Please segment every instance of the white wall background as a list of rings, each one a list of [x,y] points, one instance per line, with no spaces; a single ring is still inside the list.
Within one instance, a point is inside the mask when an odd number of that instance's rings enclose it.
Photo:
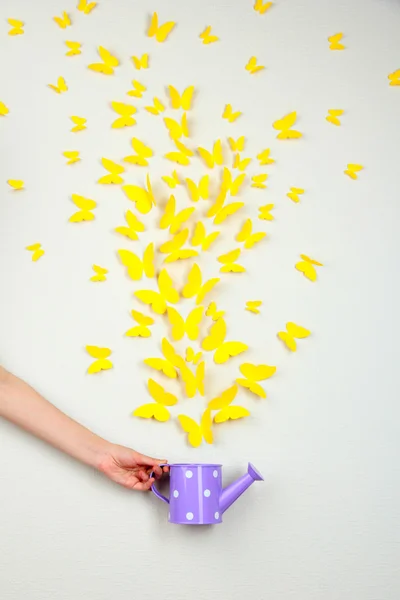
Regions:
[[[393,0],[279,1],[262,17],[253,11],[251,0],[212,2],[102,0],[89,17],[77,12],[72,3],[61,0],[2,0],[0,10],[1,98],[12,110],[1,122],[0,271],[0,360],[66,412],[108,439],[175,460],[223,462],[227,482],[241,474],[250,458],[266,476],[266,484],[257,484],[226,514],[223,526],[212,528],[182,528],[167,523],[165,506],[150,496],[125,491],[5,423],[0,423],[0,593],[2,600],[62,600],[189,599],[397,600],[399,596],[399,404],[398,399],[399,279],[399,192],[400,88],[389,88],[387,75],[399,67],[400,2]],[[267,383],[268,400],[258,402],[241,392],[240,400],[253,411],[249,421],[220,427],[215,446],[189,449],[175,422],[163,425],[131,419],[130,413],[146,396],[143,357],[155,354],[165,326],[158,324],[149,340],[129,340],[122,335],[131,325],[132,286],[115,256],[118,248],[131,246],[113,232],[131,205],[119,189],[97,185],[102,155],[117,160],[130,153],[130,138],[137,135],[157,151],[150,170],[159,198],[168,192],[159,177],[173,170],[161,157],[171,146],[160,119],[140,110],[135,129],[112,131],[110,100],[130,101],[126,94],[134,77],[148,85],[148,94],[134,104],[141,108],[155,95],[165,98],[164,87],[169,83],[180,89],[193,83],[197,91],[191,118],[194,145],[210,145],[218,137],[247,135],[246,157],[270,146],[277,162],[266,170],[270,175],[268,191],[245,189],[246,213],[232,219],[214,253],[230,249],[244,214],[256,217],[258,205],[275,202],[275,222],[254,222],[269,233],[268,241],[244,256],[249,274],[226,280],[214,297],[227,312],[229,337],[247,340],[251,349],[246,359],[278,365],[277,375]],[[116,369],[97,377],[87,377],[85,344],[110,345]],[[287,353],[274,334],[290,319],[308,327],[314,332],[294,356]],[[73,191],[98,200],[97,221],[75,226],[68,223]],[[295,109],[304,139],[293,143],[276,141],[272,121]],[[103,45],[121,57],[115,78],[97,76],[85,67],[96,58],[96,46]],[[173,19],[179,24],[164,45],[145,37],[148,15],[158,9],[162,21]],[[302,251],[324,262],[317,284],[308,282],[292,267]],[[236,377],[239,360],[209,371],[208,398]],[[108,282],[96,285],[89,282],[92,262],[110,268]],[[133,69],[129,56],[149,51],[152,68],[139,73]],[[244,113],[233,126],[220,119],[226,101]],[[14,38],[7,36],[9,17],[24,19],[26,35]],[[343,126],[338,129],[324,121],[328,108],[344,108]],[[343,30],[346,51],[329,52],[327,36]],[[222,41],[204,47],[197,36],[209,23]],[[88,129],[80,134],[70,133],[70,114],[88,117]],[[366,167],[356,182],[342,175],[347,162],[359,162]],[[73,26],[64,33],[51,20],[64,9],[72,15]],[[69,92],[59,97],[45,87],[62,75],[68,80]],[[267,69],[251,78],[243,67],[253,53]],[[47,254],[34,264],[24,246],[40,240]],[[243,310],[246,299],[264,299],[262,316],[255,317]],[[65,39],[83,42],[82,56],[65,58]],[[83,162],[66,168],[62,151],[79,148]],[[307,189],[300,204],[292,204],[285,195],[291,185]],[[24,178],[27,190],[18,194],[8,191],[7,178]],[[183,408],[198,419],[205,401],[195,399]],[[142,183],[143,171],[128,166],[126,182]],[[197,176],[203,172],[197,159],[186,173]],[[159,218],[153,214],[145,221],[151,229]],[[211,273],[216,267],[211,253],[206,268]],[[187,198],[182,187],[176,195],[182,204]],[[250,174],[261,171],[254,162]],[[153,238],[148,230],[142,244]]]

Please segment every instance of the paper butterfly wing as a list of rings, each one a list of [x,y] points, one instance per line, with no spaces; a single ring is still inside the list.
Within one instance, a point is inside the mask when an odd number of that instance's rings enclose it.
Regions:
[[[170,413],[164,406],[157,404],[152,403],[148,403],[141,406],[134,410],[133,415],[137,417],[148,419],[153,418],[160,422],[164,422],[168,421],[170,417]]]
[[[221,318],[213,324],[210,328],[208,336],[203,339],[201,346],[205,351],[212,351],[219,347],[224,342],[226,335],[227,328],[224,320],[225,319]]]
[[[201,428],[194,420],[189,417],[185,415],[178,415],[178,419],[180,423],[182,428],[188,435],[188,441],[192,447],[200,447],[202,440],[202,433]]]
[[[246,408],[239,406],[231,406],[222,409],[214,416],[214,423],[222,423],[228,420],[236,420],[250,415],[250,412]]]
[[[311,335],[311,331],[292,322],[288,322],[286,325],[288,333],[294,337],[298,339],[303,339]]]
[[[241,342],[232,341],[223,343],[220,347],[218,347],[214,354],[214,362],[217,364],[222,364],[226,362],[230,357],[234,357],[242,353],[248,349],[247,345]]]

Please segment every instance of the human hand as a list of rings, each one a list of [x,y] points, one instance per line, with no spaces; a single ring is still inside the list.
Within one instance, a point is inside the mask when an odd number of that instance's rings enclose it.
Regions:
[[[98,469],[110,479],[121,486],[131,489],[142,491],[149,490],[156,478],[160,478],[164,472],[168,472],[169,467],[160,467],[159,465],[167,462],[167,459],[156,459],[139,453],[132,449],[122,446],[110,444],[107,448],[98,465]],[[149,476],[152,471],[154,471],[155,478]]]

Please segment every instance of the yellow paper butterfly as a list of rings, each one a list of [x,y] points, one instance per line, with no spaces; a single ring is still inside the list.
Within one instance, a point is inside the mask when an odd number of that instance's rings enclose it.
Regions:
[[[221,423],[230,419],[234,420],[245,417],[250,415],[250,412],[245,408],[241,406],[230,406],[237,394],[238,389],[236,385],[233,385],[208,403],[208,409],[213,411],[217,410],[218,411],[214,418],[214,423]]]
[[[300,202],[300,197],[298,196],[303,195],[305,190],[301,188],[291,187],[289,192],[286,194],[288,198],[290,198],[293,202],[298,203]]]
[[[163,181],[167,184],[169,188],[173,189],[178,185],[181,183],[179,179],[179,178],[178,174],[175,169],[170,176],[162,176]]]
[[[54,22],[62,29],[66,29],[66,27],[71,26],[71,21],[69,15],[64,11],[62,15],[62,17],[57,16],[53,18]]]
[[[260,14],[265,14],[271,7],[273,3],[271,2],[266,2],[264,5],[262,0],[255,0],[254,7],[253,5],[254,10]]]
[[[224,319],[220,317],[210,328],[209,335],[203,339],[201,346],[206,352],[215,351],[213,359],[216,364],[222,364],[228,361],[229,358],[239,355],[248,349],[247,345],[241,342],[235,341],[231,341],[225,342],[226,332],[226,324]]]
[[[251,158],[247,158],[241,159],[240,154],[241,153],[236,153],[234,156],[232,166],[234,166],[232,167],[241,171],[244,171],[250,163],[251,162]]]
[[[145,86],[138,81],[136,80],[132,80],[132,84],[134,88],[134,89],[127,92],[127,96],[128,95],[133,97],[142,98],[143,94],[143,92],[147,90],[146,86]]]
[[[286,325],[286,332],[284,331],[278,332],[278,336],[286,345],[289,350],[294,352],[297,348],[297,345],[295,339],[302,339],[306,338],[310,336],[311,332],[305,328],[298,325],[292,322],[288,322]]]
[[[233,202],[224,206],[219,210],[217,212],[213,221],[214,225],[218,225],[225,221],[227,217],[232,215],[239,211],[244,205],[244,202]]]
[[[212,153],[209,151],[201,147],[198,147],[197,150],[207,167],[212,168],[216,165],[223,165],[223,160],[222,145],[221,140],[218,140],[214,143]]]
[[[157,12],[154,12],[151,21],[147,34],[148,37],[155,37],[157,42],[164,42],[174,27],[176,22],[167,22],[162,25],[158,26],[158,16]]]
[[[253,224],[251,219],[247,219],[243,225],[240,231],[236,236],[236,241],[240,242],[244,242],[244,248],[249,249],[266,237],[267,234],[264,232],[252,233]]]
[[[86,350],[91,357],[96,359],[89,367],[87,371],[88,374],[94,374],[99,372],[103,370],[108,370],[112,368],[114,364],[107,358],[111,355],[112,351],[108,348],[99,347],[95,346],[86,346]]]
[[[33,262],[35,262],[41,258],[45,253],[45,252],[42,248],[42,244],[40,243],[36,243],[26,247],[26,251],[27,250],[33,253],[31,258]]]
[[[265,165],[274,163],[275,161],[274,159],[270,158],[270,149],[268,148],[258,153],[257,158],[259,161],[260,166],[264,166]]]
[[[60,94],[65,92],[68,91],[68,88],[64,78],[63,77],[59,77],[57,81],[57,85],[49,84],[48,83],[48,87],[57,93]]]
[[[171,304],[176,304],[179,300],[179,293],[173,286],[173,282],[166,269],[162,269],[159,274],[157,282],[158,284],[159,292],[151,290],[140,290],[135,292],[135,296],[142,302],[147,305],[151,306],[152,310],[157,314],[164,314],[167,309],[167,302]]]
[[[186,228],[173,235],[172,239],[169,240],[160,246],[159,250],[161,253],[168,254],[175,251],[180,249],[183,246],[187,239],[189,234],[189,230],[190,229]]]
[[[204,225],[200,220],[196,224],[193,235],[191,241],[191,245],[195,247],[201,246],[202,250],[204,251],[208,250],[213,242],[217,239],[221,232],[216,231],[206,235],[206,230]]]
[[[112,75],[114,72],[114,68],[119,65],[119,60],[108,51],[108,50],[101,46],[99,46],[98,51],[99,55],[103,62],[101,63],[95,63],[88,65],[88,69],[97,72],[101,73],[105,75]]]
[[[191,150],[177,139],[173,139],[174,142],[178,150],[179,151],[173,151],[168,153],[163,156],[171,161],[181,165],[186,166],[190,164],[189,157],[193,156],[194,154]]]
[[[172,234],[178,233],[181,227],[190,217],[195,210],[195,207],[189,207],[180,211],[181,212],[176,213],[176,201],[174,195],[170,195],[170,197],[165,207],[164,213],[162,217],[159,225],[160,229],[165,229],[169,228],[169,232]]]
[[[23,25],[24,27],[24,22],[20,20],[9,18],[11,19],[7,19],[9,25],[13,28],[8,31],[8,35],[13,36],[24,34]]]
[[[270,214],[270,211],[274,208],[274,204],[268,204],[263,206],[259,207],[259,213],[258,218],[261,220],[265,220],[270,221],[274,219],[273,215]]]
[[[246,306],[245,308],[246,310],[255,314],[259,314],[260,312],[259,308],[262,304],[262,301],[257,300],[255,301],[248,301],[246,302]]]
[[[252,175],[252,180],[251,187],[261,189],[266,189],[267,187],[265,183],[265,182],[268,178],[268,174],[264,173],[253,176]]]
[[[186,362],[192,363],[195,365],[197,365],[199,361],[200,361],[202,357],[202,353],[201,351],[196,353],[195,352],[191,347],[186,348],[186,353],[185,358]]]
[[[14,191],[18,191],[24,189],[24,182],[23,180],[19,180],[9,179],[11,180],[7,180],[8,185],[13,188]]]
[[[224,316],[225,315],[225,311],[219,311],[217,310],[217,306],[215,302],[211,302],[208,306],[208,307],[205,314],[207,317],[211,317],[214,322],[218,320]]]
[[[316,281],[317,277],[317,272],[314,266],[323,266],[323,264],[303,254],[299,254],[302,259],[303,260],[296,263],[295,268],[299,271],[303,273],[305,277],[312,281]]]
[[[122,189],[130,201],[135,202],[137,210],[142,214],[147,214],[152,208],[152,206],[156,204],[152,189],[150,178],[148,173],[146,179],[147,189],[134,185],[128,185],[122,186]]]
[[[231,123],[237,120],[238,117],[242,114],[240,111],[234,112],[233,111],[231,104],[226,104],[222,116],[222,118],[227,120]]]
[[[177,370],[175,370],[181,366],[183,360],[175,351],[173,347],[167,339],[163,338],[161,343],[161,347],[164,358],[148,358],[143,361],[146,365],[158,371],[160,371],[165,375],[170,378],[177,378]]]
[[[154,244],[150,243],[146,248],[143,255],[143,261],[134,253],[128,250],[123,249],[117,250],[122,263],[127,269],[127,274],[131,279],[136,281],[141,279],[144,273],[148,278],[152,278],[155,276],[154,257]]]
[[[177,109],[181,108],[185,111],[191,110],[191,106],[194,90],[194,86],[190,86],[184,90],[182,94],[179,93],[174,86],[170,85],[168,87],[171,103],[172,109]]]
[[[238,392],[238,388],[236,384],[234,384],[219,394],[219,395],[208,402],[207,407],[210,411],[215,411],[230,405],[235,398]]]
[[[172,327],[171,334],[173,341],[179,341],[184,337],[185,333],[191,341],[197,340],[200,334],[200,329],[199,327],[203,317],[203,306],[199,306],[191,310],[186,320],[181,316],[177,310],[172,307],[167,307],[167,313],[169,321]]]
[[[340,43],[340,41],[343,37],[343,33],[338,33],[328,37],[328,41],[330,42],[329,50],[341,50],[346,49],[344,45]]]
[[[97,282],[106,281],[106,275],[108,272],[108,270],[100,266],[93,264],[92,268],[95,273],[90,279],[90,281]]]
[[[211,26],[207,26],[202,33],[200,33],[199,37],[202,41],[203,45],[208,45],[215,42],[219,41],[218,37],[214,35],[211,35]]]
[[[392,73],[388,75],[389,83],[390,86],[400,86],[400,69],[398,69]]]
[[[98,180],[98,184],[120,184],[124,182],[123,177],[122,179],[121,174],[125,171],[124,167],[106,158],[102,158],[101,162],[103,166],[110,174],[105,175]]]
[[[71,198],[73,202],[80,210],[72,215],[69,219],[70,222],[75,222],[90,221],[94,220],[95,216],[91,211],[98,205],[94,200],[86,198],[77,194],[72,194]]]
[[[153,152],[151,148],[145,145],[143,142],[136,138],[132,138],[131,143],[132,147],[136,154],[124,157],[123,160],[126,162],[140,166],[148,166],[148,161],[147,159],[153,156]]]
[[[7,106],[2,102],[0,102],[0,116],[6,116],[9,112],[9,110]]]
[[[196,304],[198,305],[202,303],[205,297],[215,286],[220,280],[219,278],[214,278],[210,279],[203,284],[203,280],[201,270],[198,264],[196,262],[192,267],[189,273],[187,282],[182,291],[182,296],[185,298],[191,298],[196,296]]]
[[[134,319],[138,324],[138,325],[132,328],[125,332],[125,336],[130,337],[145,337],[147,338],[151,336],[151,332],[148,326],[154,324],[154,319],[148,316],[147,316],[140,312],[133,310],[132,309],[131,314]]]
[[[296,130],[290,128],[295,124],[297,117],[296,111],[293,111],[282,118],[278,120],[273,123],[273,128],[279,131],[279,133],[276,137],[279,139],[297,139],[302,137],[302,133]]]
[[[182,136],[189,137],[189,133],[187,121],[187,116],[186,111],[182,116],[181,123],[173,119],[168,117],[164,118],[164,122],[169,132],[169,137],[173,140],[181,138]]]
[[[205,175],[200,178],[198,185],[191,179],[187,178],[186,181],[190,196],[193,202],[198,202],[200,198],[204,199],[208,199],[209,195],[209,175]]]
[[[349,163],[348,165],[347,163],[347,169],[343,172],[347,175],[354,180],[358,179],[358,177],[357,173],[362,170],[363,170],[364,167],[362,165],[353,163]]]
[[[205,362],[203,361],[197,365],[195,373],[193,373],[183,360],[179,366],[180,372],[180,376],[185,386],[185,393],[188,398],[193,398],[198,391],[200,395],[204,396],[205,392],[204,389],[205,367]]]
[[[74,116],[70,117],[71,121],[76,125],[70,130],[73,132],[81,131],[85,129],[86,129],[86,125],[87,119],[77,116]]]
[[[240,152],[244,150],[245,140],[245,136],[241,136],[236,141],[234,138],[230,137],[229,136],[228,140],[230,147],[233,152]]]
[[[89,14],[97,5],[97,3],[96,2],[92,2],[88,3],[87,0],[79,0],[78,2],[77,9],[85,14]]]
[[[124,128],[122,127],[132,126],[136,124],[136,120],[131,116],[136,113],[136,108],[131,105],[119,102],[111,102],[112,109],[121,116],[114,121],[111,126],[111,127],[115,129]]]
[[[257,65],[257,58],[253,55],[249,60],[245,67],[245,68],[250,74],[254,74],[266,68],[262,65]]]
[[[144,54],[140,57],[133,56],[131,57],[135,67],[137,70],[146,69],[148,68],[148,62],[149,56],[148,54]]]
[[[326,120],[332,124],[339,126],[341,125],[341,121],[338,117],[342,115],[345,111],[341,109],[328,109],[328,115],[326,116]]]
[[[204,439],[205,443],[212,444],[213,442],[211,412],[206,408],[202,416],[199,424],[191,418],[182,414],[178,415],[178,419],[182,428],[188,435],[187,439],[189,444],[193,447],[199,447]]]
[[[155,403],[148,403],[140,406],[133,411],[133,416],[149,419],[152,418],[160,422],[164,422],[169,420],[170,414],[166,406],[172,406],[178,403],[177,397],[167,391],[160,385],[152,379],[148,379],[148,390]]]
[[[72,41],[66,41],[65,44],[69,49],[66,53],[66,56],[73,56],[81,54],[81,43]]]
[[[64,153],[63,151],[63,156],[68,159],[66,164],[68,165],[72,164],[81,160],[79,156],[79,151],[65,151]]]
[[[116,227],[115,230],[118,233],[127,237],[132,240],[138,240],[139,238],[136,232],[141,232],[145,231],[145,226],[139,220],[132,212],[128,210],[125,215],[125,217],[128,227],[124,226]]]
[[[172,239],[162,245],[159,249],[161,253],[168,254],[164,262],[168,262],[168,263],[197,256],[198,256],[198,252],[194,250],[181,248],[185,243],[187,239],[189,234],[189,230],[187,228],[175,234]]]
[[[223,171],[222,184],[222,189],[229,193],[233,197],[239,193],[240,189],[244,182],[246,177],[245,172],[233,179],[232,174],[229,168],[224,167]]]
[[[257,365],[250,363],[243,363],[239,368],[244,378],[235,379],[237,384],[249,390],[256,395],[262,398],[266,398],[267,394],[263,388],[258,382],[263,381],[273,376],[276,371],[276,367],[262,364],[261,365]]]
[[[241,265],[240,265],[235,262],[239,257],[241,253],[241,249],[237,248],[223,255],[220,255],[217,260],[224,265],[220,269],[220,273],[240,273],[245,272],[246,269]]]

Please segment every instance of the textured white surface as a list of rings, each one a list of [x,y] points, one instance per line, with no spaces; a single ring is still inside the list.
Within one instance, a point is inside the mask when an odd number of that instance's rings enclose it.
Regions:
[[[386,75],[399,67],[400,3],[394,0],[338,2],[324,0],[280,1],[263,17],[253,12],[252,1],[101,1],[93,13],[85,17],[64,0],[1,2],[0,50],[2,58],[0,99],[10,106],[11,114],[0,122],[2,176],[0,207],[0,360],[66,412],[109,439],[175,460],[223,462],[227,481],[241,474],[249,458],[266,476],[266,484],[257,484],[225,515],[224,525],[213,528],[179,528],[167,523],[167,508],[152,497],[124,491],[5,423],[0,423],[0,593],[2,600],[124,600],[128,598],[176,600],[192,599],[397,600],[400,592],[398,575],[399,469],[399,410],[396,356],[399,332],[399,218],[398,185],[400,88],[389,88]],[[123,101],[134,77],[148,85],[149,92],[136,106],[142,106],[171,82],[178,90],[193,83],[198,91],[191,116],[195,144],[209,146],[218,136],[247,135],[247,157],[270,145],[277,162],[266,170],[270,173],[268,191],[246,190],[247,215],[255,216],[257,205],[275,202],[275,222],[254,222],[269,232],[269,240],[243,258],[249,274],[222,286],[215,298],[226,311],[230,338],[243,338],[250,344],[249,360],[277,364],[278,373],[267,385],[269,399],[260,403],[240,394],[253,415],[247,422],[221,426],[215,446],[191,450],[173,422],[164,426],[131,419],[128,414],[145,397],[142,358],[155,353],[165,326],[156,326],[151,340],[130,340],[121,335],[131,326],[132,282],[126,279],[114,251],[129,244],[112,232],[130,205],[120,190],[97,186],[101,155],[117,160],[129,153],[132,134],[149,143],[158,152],[150,167],[157,194],[167,195],[158,177],[173,170],[160,156],[171,146],[160,120],[140,110],[135,129],[112,132],[110,100]],[[116,369],[99,377],[84,376],[89,360],[83,349],[86,343],[111,346]],[[288,319],[307,326],[314,332],[295,355],[289,355],[274,335]],[[98,200],[97,221],[77,227],[66,222],[74,207],[68,198],[73,191]],[[303,140],[293,143],[278,142],[270,123],[293,109],[298,111]],[[122,61],[113,79],[89,72],[85,66],[95,59],[98,44],[113,50]],[[148,15],[158,9],[161,19],[179,22],[166,44],[158,45],[144,36]],[[318,283],[312,285],[292,267],[302,251],[324,262]],[[237,363],[211,371],[210,396],[237,373]],[[109,281],[95,285],[89,282],[92,262],[110,268]],[[20,18],[26,22],[24,36],[9,38],[6,17]],[[219,118],[227,101],[244,114],[233,126]],[[128,56],[150,52],[151,69],[138,73]],[[33,265],[24,246],[40,240],[47,254]],[[204,47],[197,36],[209,23],[222,42]],[[70,134],[70,114],[88,117],[88,129],[80,134]],[[71,13],[74,26],[62,32],[51,20],[64,9]],[[345,52],[329,52],[327,36],[343,30]],[[359,162],[366,167],[355,183],[342,174],[347,162]],[[218,253],[230,248],[242,216],[227,227]],[[45,87],[62,75],[68,80],[69,92],[59,97]],[[267,69],[251,78],[243,67],[253,53]],[[343,108],[342,127],[336,128],[324,121],[328,108]],[[83,162],[66,168],[61,152],[80,148]],[[65,39],[83,42],[82,56],[65,58]],[[243,312],[245,300],[263,298],[262,317]],[[295,205],[284,196],[291,185],[306,188],[301,204]],[[5,179],[24,178],[27,190],[17,195],[8,191]],[[184,411],[198,418],[203,402],[187,402]],[[126,181],[142,183],[143,173],[130,168]],[[195,166],[189,172],[197,177],[202,171]]]

